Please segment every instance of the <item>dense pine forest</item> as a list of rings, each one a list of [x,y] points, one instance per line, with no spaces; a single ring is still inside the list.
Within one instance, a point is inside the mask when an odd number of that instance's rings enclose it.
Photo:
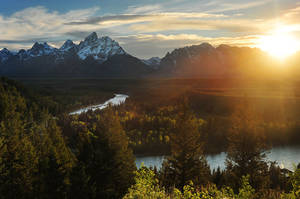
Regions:
[[[126,103],[116,107],[109,107],[103,110],[91,111],[77,115],[68,115],[69,110],[104,99],[107,94],[94,97],[86,96],[76,100],[44,91],[38,93],[13,80],[1,77],[0,88],[0,198],[141,198],[271,198],[300,198],[300,165],[296,165],[293,171],[280,168],[276,162],[268,162],[265,157],[269,149],[274,145],[297,144],[300,138],[298,120],[290,121],[288,117],[278,119],[279,116],[269,117],[270,112],[260,112],[246,96],[232,107],[220,106],[224,109],[211,109],[208,100],[205,102],[208,108],[201,107],[204,101],[186,92],[166,101],[151,100],[152,104],[136,98],[129,98]],[[134,156],[138,154],[159,154],[168,155],[160,170],[143,166],[137,169]],[[206,159],[206,154],[222,152],[227,151],[226,169],[211,170]]]

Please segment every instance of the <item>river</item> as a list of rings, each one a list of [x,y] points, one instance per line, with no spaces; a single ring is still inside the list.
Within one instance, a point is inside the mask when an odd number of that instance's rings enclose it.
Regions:
[[[113,106],[119,105],[125,102],[125,100],[129,97],[128,95],[120,94],[114,94],[116,95],[112,98],[101,104],[95,105],[90,106],[82,108],[73,112],[72,112],[68,114],[73,115],[80,114],[86,112],[90,110],[94,111],[96,110],[100,110],[106,108],[110,103]]]
[[[266,160],[269,161],[276,161],[281,168],[285,168],[290,170],[294,170],[294,166],[298,166],[297,165],[300,161],[300,146],[288,146],[284,147],[276,147],[272,149],[268,152]],[[152,166],[156,166],[158,169],[162,167],[161,166],[165,157],[163,156],[149,156],[145,157],[136,157],[136,163],[137,167],[140,167],[141,163],[143,162],[145,166],[149,167]],[[214,155],[209,155],[206,157],[211,169],[217,169],[219,166],[221,169],[225,169],[225,164],[226,154],[227,153],[223,152],[222,153]]]

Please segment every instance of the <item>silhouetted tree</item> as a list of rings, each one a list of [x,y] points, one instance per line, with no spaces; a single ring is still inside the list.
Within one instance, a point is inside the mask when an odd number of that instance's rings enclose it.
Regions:
[[[263,129],[259,126],[258,121],[258,116],[254,114],[250,107],[245,102],[245,105],[238,108],[232,117],[232,127],[230,131],[229,140],[229,145],[227,157],[226,162],[227,167],[227,171],[229,174],[229,180],[231,184],[236,190],[238,189],[240,180],[242,176],[250,175],[250,183],[254,188],[258,189],[265,188],[269,187],[268,166],[264,160],[266,156],[266,152],[268,148],[266,144]]]
[[[41,131],[36,130],[32,136],[34,140],[35,146],[38,152],[39,157],[38,166],[38,172],[37,181],[35,187],[35,193],[37,198],[66,198],[71,184],[70,180],[70,176],[72,169],[75,165],[76,161],[74,155],[68,146],[67,146],[59,128],[54,120],[51,119],[46,122],[48,126],[41,127],[39,128]]]
[[[174,186],[181,189],[190,181],[197,185],[203,185],[208,182],[210,176],[210,172],[209,167],[205,158],[203,154],[203,140],[201,136],[201,131],[200,129],[202,121],[196,118],[194,114],[189,110],[188,105],[186,99],[181,105],[176,120],[176,124],[170,140],[171,144],[171,156],[163,163],[162,174],[161,174],[163,183],[166,187],[170,187]]]
[[[24,97],[23,90],[16,86],[10,81],[1,79],[0,86],[0,108],[1,106],[0,120],[0,197],[7,198],[66,198],[68,192],[68,188],[70,184],[69,175],[74,163],[74,156],[66,144],[54,119],[47,112],[36,105],[34,99]]]
[[[128,147],[128,139],[123,130],[117,115],[110,108],[102,112],[101,115],[96,115],[96,123],[92,124],[90,129],[87,127],[85,123],[77,123],[83,127],[77,128],[82,130],[78,132],[76,140],[77,148],[76,146],[78,164],[73,173],[72,178],[73,183],[72,186],[71,197],[84,196],[87,198],[120,198],[134,182],[134,171],[136,169],[132,152]],[[81,183],[87,183],[84,185]]]

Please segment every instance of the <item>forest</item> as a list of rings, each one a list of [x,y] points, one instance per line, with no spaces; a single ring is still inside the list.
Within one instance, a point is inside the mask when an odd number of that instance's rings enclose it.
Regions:
[[[129,98],[126,103],[115,107],[109,107],[103,110],[91,111],[77,115],[69,115],[68,111],[86,104],[96,103],[109,96],[109,92],[97,96],[82,95],[81,99],[66,98],[51,91],[37,92],[16,81],[1,77],[0,86],[0,198],[127,198],[254,198],[285,198],[296,199],[300,198],[300,164],[295,166],[293,171],[281,169],[276,162],[267,162],[266,157],[267,151],[274,145],[296,144],[300,139],[299,129],[300,123],[295,119],[290,121],[291,117],[297,115],[297,110],[290,114],[289,107],[262,111],[251,98],[245,97],[235,101],[234,105],[220,104],[211,98],[202,98],[192,92],[181,92],[166,100],[157,100],[153,92],[148,101],[142,100],[144,96]],[[134,160],[136,154],[159,154],[168,155],[161,169],[142,166],[138,170]],[[222,152],[227,151],[226,169],[211,170],[206,159],[206,154]]]

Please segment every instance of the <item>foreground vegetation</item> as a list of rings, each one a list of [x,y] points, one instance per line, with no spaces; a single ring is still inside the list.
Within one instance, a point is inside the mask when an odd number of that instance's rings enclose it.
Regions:
[[[170,199],[174,198],[183,199],[225,199],[223,198],[232,199],[252,199],[256,198],[273,199],[298,199],[300,196],[300,188],[299,183],[300,169],[296,170],[290,177],[290,181],[293,187],[290,192],[284,193],[272,190],[265,191],[264,193],[260,193],[256,192],[254,188],[249,184],[250,175],[244,176],[240,179],[241,186],[236,193],[232,188],[226,186],[219,189],[213,184],[208,185],[204,187],[195,186],[192,181],[185,185],[182,190],[175,188],[171,191],[167,192],[163,187],[159,185],[159,181],[157,177],[153,171],[145,167],[141,167],[136,173],[135,180],[135,184],[130,187],[128,193],[124,197],[124,199],[144,198],[147,199],[159,198]]]
[[[246,101],[234,109],[231,117],[227,120],[225,138],[221,138],[220,131],[214,127],[225,127],[217,124],[214,119],[201,118],[188,98],[182,98],[167,106],[162,105],[154,109],[151,103],[146,106],[130,101],[125,105],[118,107],[110,107],[106,110],[91,112],[74,116],[66,114],[61,114],[60,109],[56,109],[60,103],[52,98],[37,95],[15,82],[7,79],[1,79],[0,90],[0,198],[300,198],[300,167],[293,172],[280,168],[274,163],[266,162],[265,155],[270,146],[269,135],[257,114]],[[169,156],[159,171],[155,168],[146,168],[136,169],[133,152],[147,152],[147,145],[168,152]],[[211,171],[204,156],[213,144],[221,144],[227,151],[226,170]]]

